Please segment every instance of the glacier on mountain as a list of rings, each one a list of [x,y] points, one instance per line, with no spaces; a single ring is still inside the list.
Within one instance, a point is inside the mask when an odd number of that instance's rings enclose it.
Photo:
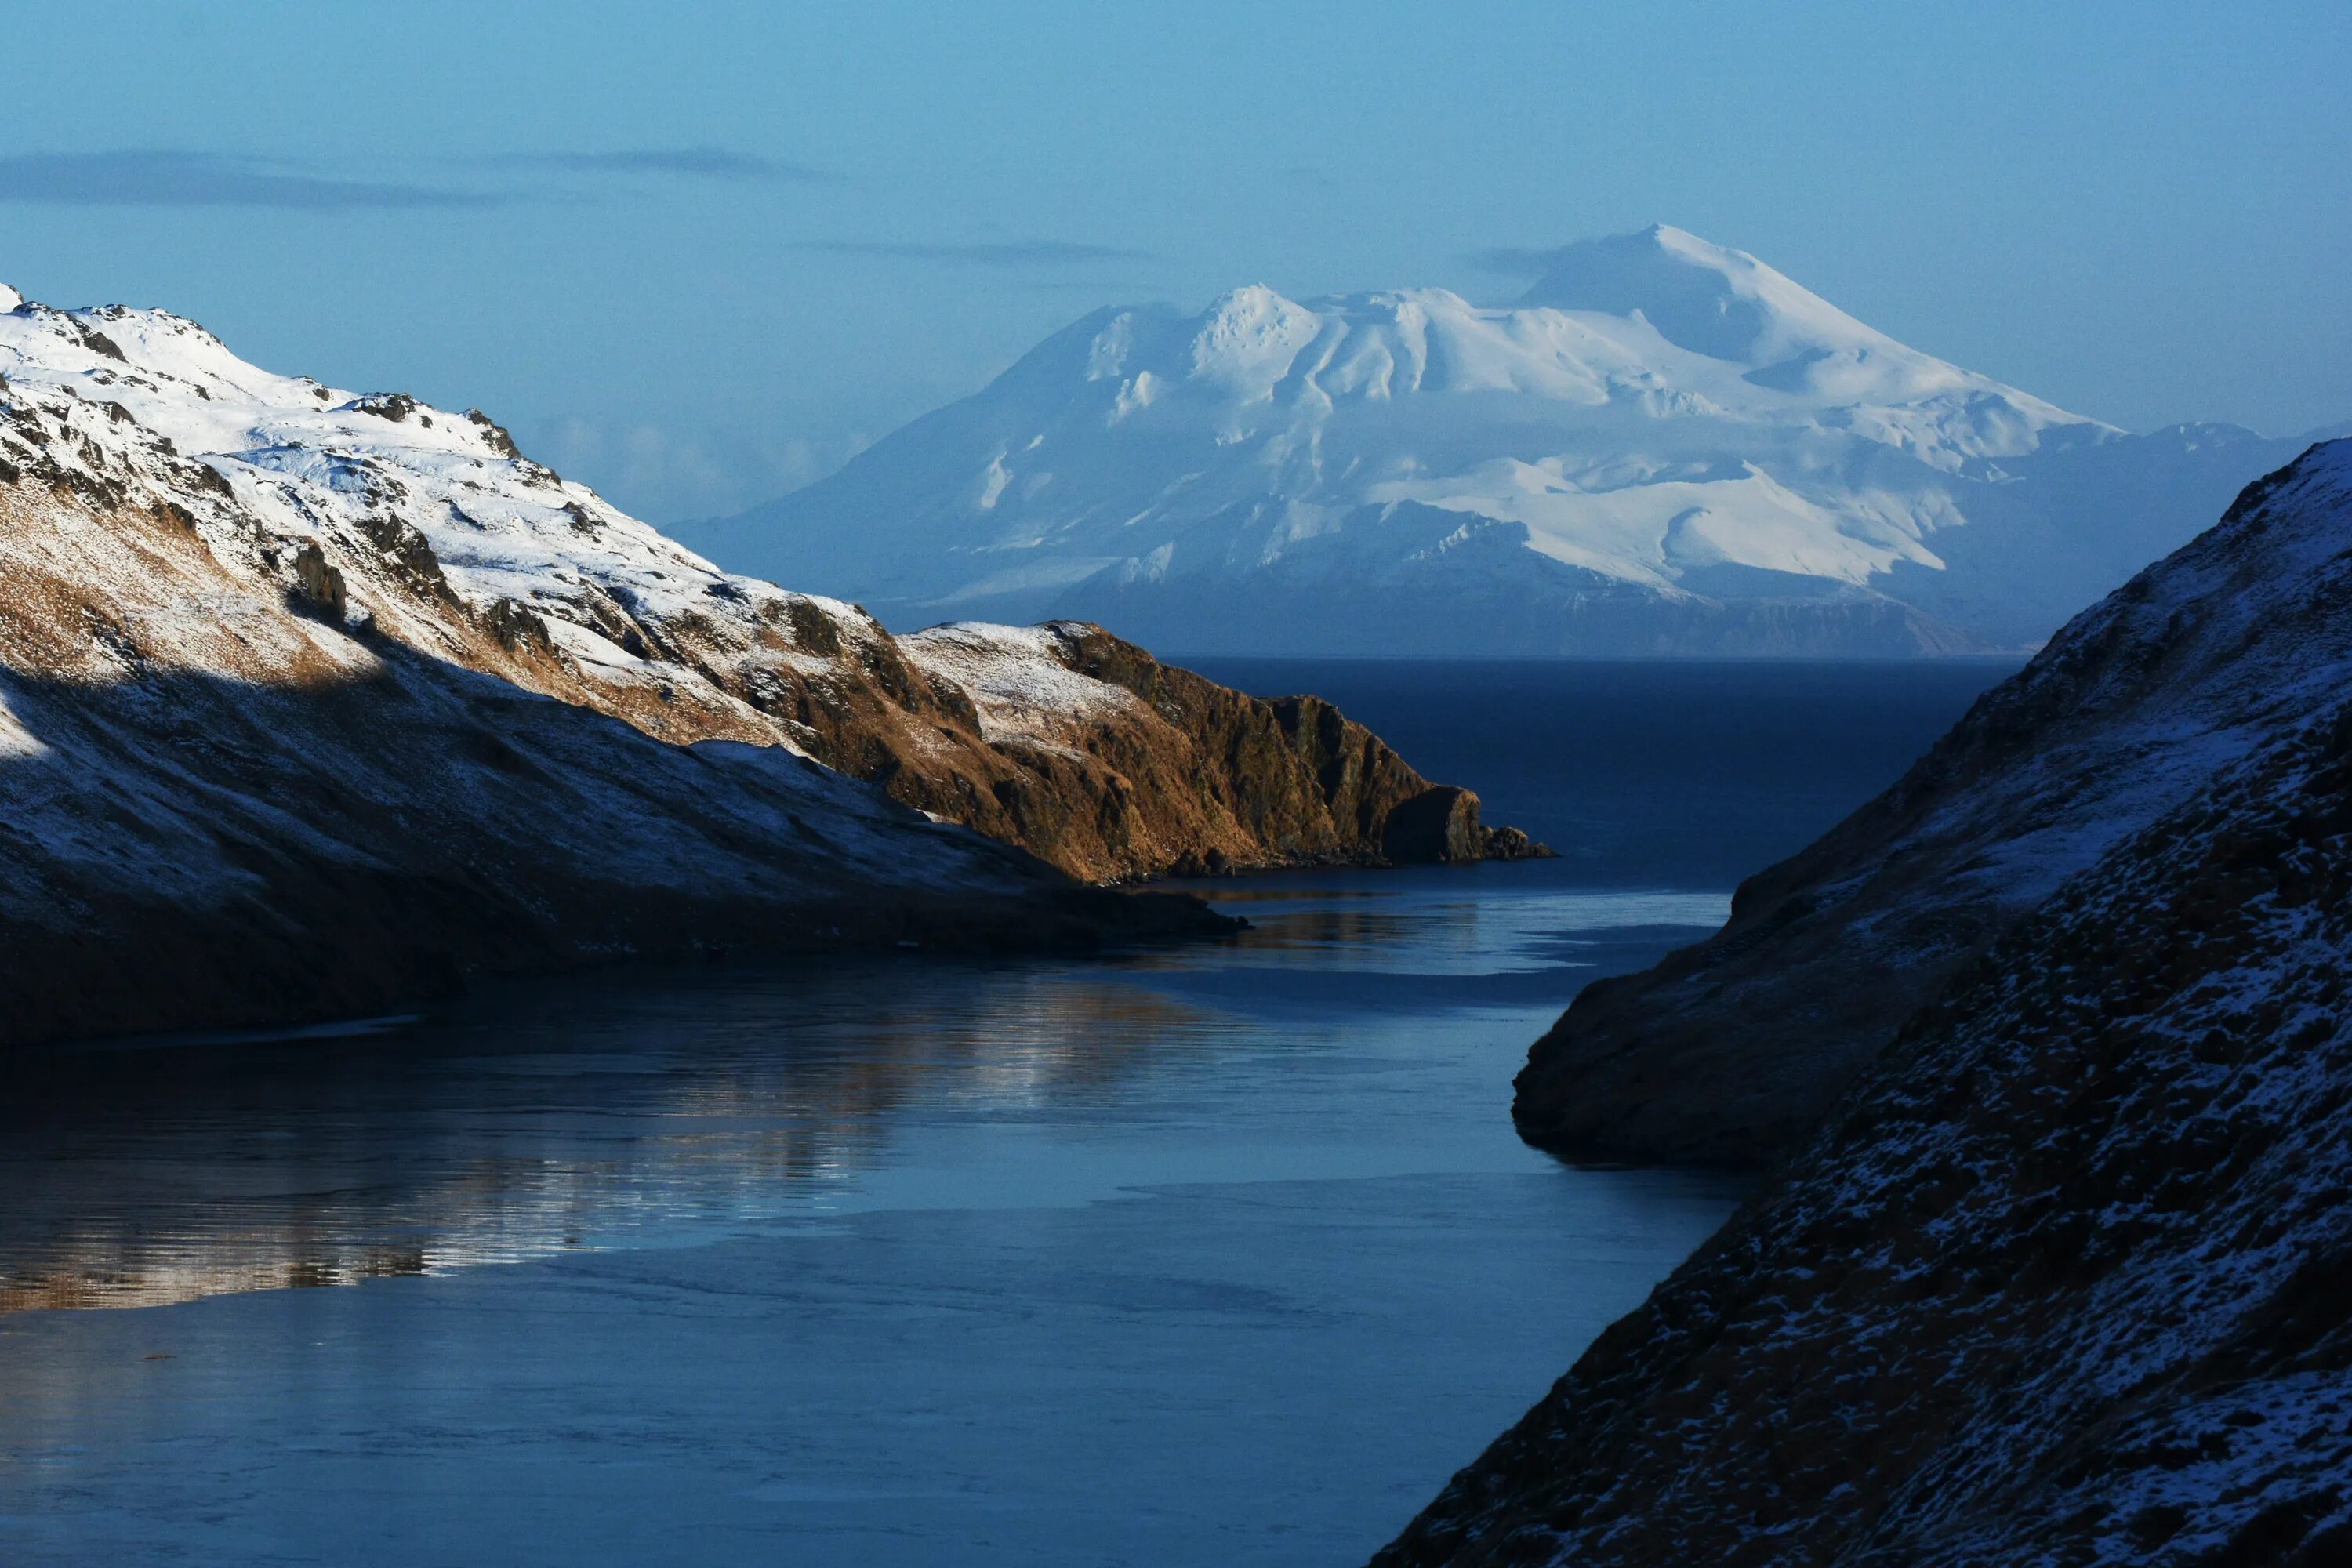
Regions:
[[[1906,346],[1855,320],[1754,258],[1663,226],[1568,247],[1513,307],[1483,308],[1441,288],[1377,291],[1297,303],[1261,285],[1234,289],[1197,315],[1162,305],[1101,310],[1052,337],[978,395],[913,422],[825,479],[745,515],[674,531],[729,565],[861,600],[891,624],[1078,616],[1183,651],[1280,653],[1708,654],[1954,652],[2025,647],[2199,528],[2241,484],[2301,448],[2222,426],[2132,436]]]

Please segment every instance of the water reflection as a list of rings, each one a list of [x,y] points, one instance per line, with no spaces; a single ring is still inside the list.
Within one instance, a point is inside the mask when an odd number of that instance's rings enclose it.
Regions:
[[[827,1185],[873,1163],[897,1113],[912,1102],[1011,1104],[1110,1096],[1146,1057],[1196,1047],[1221,1029],[1216,1018],[1146,988],[1055,973],[906,963],[855,965],[817,975],[732,971],[593,979],[569,995],[543,985],[503,990],[430,1020],[357,1038],[264,1037],[55,1052],[18,1064],[0,1121],[0,1311],[157,1305],[229,1291],[327,1285],[530,1258],[637,1229],[824,1208]]]
[[[1482,1142],[1504,1141],[1505,1082],[1524,1042],[1591,973],[1632,966],[1721,918],[1718,895],[1590,894],[1500,867],[1484,874],[1300,877],[1203,886],[1210,897],[1249,907],[1256,927],[1240,942],[1141,953],[1110,965],[958,964],[919,960],[829,963],[822,972],[730,967],[509,985],[432,1016],[361,1030],[78,1048],[18,1059],[0,1125],[0,1311],[153,1306],[227,1292],[347,1284],[773,1223],[809,1223],[880,1201],[951,1206],[1045,1178],[1006,1126],[1049,1125],[1074,1183],[1110,1167],[1082,1145],[1094,1123],[1147,1174],[1155,1125],[1181,1123],[1190,1170],[1214,1176],[1218,1138],[1256,1136],[1260,1169],[1336,1117],[1350,1146],[1428,1140],[1427,1119],[1450,1113]],[[970,1122],[995,1127],[986,1153],[924,1187],[891,1146],[912,1125],[935,1142]],[[1360,1094],[1366,1052],[1384,1074],[1414,1073],[1421,1102],[1406,1107]],[[1433,1023],[1494,1007],[1525,1013],[1450,1041]],[[1360,1168],[1356,1149],[1326,1158]]]
[[[1273,876],[1240,889],[1212,882],[1174,884],[1246,913],[1258,926],[1239,942],[1215,949],[1170,952],[1158,960],[1165,967],[1210,972],[1282,966],[1375,968],[1384,973],[1480,975],[1588,968],[1608,951],[1629,941],[1681,940],[1720,924],[1728,912],[1727,900],[1717,893],[1597,890],[1560,885],[1561,873],[1549,867],[1506,865],[1387,873],[1395,885],[1373,889],[1328,887],[1328,873]]]

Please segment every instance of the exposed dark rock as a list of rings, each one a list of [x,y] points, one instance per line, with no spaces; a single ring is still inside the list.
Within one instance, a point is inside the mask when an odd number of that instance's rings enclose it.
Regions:
[[[1493,860],[1510,860],[1554,858],[1554,851],[1517,827],[1505,826],[1486,829],[1484,858]]]
[[[1475,794],[1456,786],[1435,786],[1397,804],[1389,813],[1381,829],[1381,852],[1389,860],[1402,863],[1473,861],[1483,858],[1486,836],[1479,821],[1480,802]]]
[[[493,421],[479,408],[466,410],[465,417],[480,430],[486,442],[495,453],[509,458],[519,458],[520,455],[509,432]]]
[[[79,334],[82,342],[92,351],[107,358],[119,362],[124,362],[124,355],[115,342],[101,331],[84,324],[79,327]]]
[[[412,589],[425,595],[446,599],[452,597],[444,571],[429,542],[420,531],[393,516],[361,518],[360,530],[384,554],[388,568]]]
[[[883,781],[896,797],[1007,838],[1088,879],[1107,880],[1316,864],[1370,864],[1482,859],[1497,845],[1545,854],[1519,835],[1503,840],[1479,824],[1475,795],[1433,785],[1371,732],[1311,695],[1262,700],[1218,685],[1087,623],[1058,622],[1033,630],[954,626],[898,640],[935,695],[960,687],[978,695],[975,723],[982,769],[1003,764],[1024,774],[1016,787],[978,789],[969,766],[900,752]],[[1028,689],[1038,657],[1103,687],[1082,710],[1068,711]],[[1425,797],[1433,826],[1391,827],[1401,806]]]
[[[372,394],[354,400],[352,406],[358,411],[369,414],[394,423],[403,422],[417,410],[418,405],[414,398],[404,394]]]
[[[795,645],[809,652],[829,658],[837,658],[842,650],[841,637],[833,618],[814,600],[796,595],[785,601],[785,614]]]
[[[516,599],[506,597],[495,601],[484,613],[485,625],[501,645],[511,652],[548,655],[553,650],[544,619]]]

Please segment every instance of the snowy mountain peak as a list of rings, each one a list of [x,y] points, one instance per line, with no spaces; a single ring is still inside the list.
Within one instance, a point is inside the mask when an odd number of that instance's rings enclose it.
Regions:
[[[1554,253],[1550,268],[1520,299],[1520,305],[1629,317],[1638,314],[1675,346],[1721,360],[1769,366],[1807,351],[1908,351],[1746,252],[1718,246],[1671,226],[1657,225],[1639,233],[1580,242]]]
[[[1262,284],[1235,289],[1216,300],[1202,319],[1190,342],[1190,367],[1192,378],[1225,386],[1246,397],[1262,396],[1287,372],[1294,357],[1321,332],[1322,317]]]
[[[1483,308],[1442,287],[1400,288],[1296,300],[1260,282],[1227,291],[1196,312],[1164,304],[1105,308],[1057,332],[976,395],[916,421],[817,485],[737,520],[690,528],[688,537],[730,564],[856,597],[908,626],[971,616],[1090,618],[1186,651],[1385,652],[1888,652],[2031,644],[2163,548],[2252,474],[2229,452],[2211,459],[2214,481],[2100,532],[2081,523],[2081,498],[2018,486],[2027,467],[2104,447],[2122,433],[1894,340],[1748,254],[1664,226],[1565,247],[1517,305]]]
[[[24,298],[18,290],[5,283],[0,283],[0,313],[12,313],[24,303]]]

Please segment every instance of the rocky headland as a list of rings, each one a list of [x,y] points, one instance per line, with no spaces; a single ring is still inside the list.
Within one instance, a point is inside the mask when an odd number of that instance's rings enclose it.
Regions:
[[[1522,836],[1480,823],[1475,795],[1427,782],[1372,734],[1310,697],[1270,702],[1216,687],[1089,626],[952,626],[898,639],[855,606],[728,574],[530,459],[488,417],[258,371],[193,323],[157,310],[53,310],[0,289],[0,1040],[262,1021],[379,1006],[470,974],[642,954],[838,944],[1057,945],[1228,929],[1195,900],[1086,887],[1185,872],[1329,862],[1429,861],[1538,852]]]
[[[1776,1163],[1759,1193],[1639,1310],[1610,1328],[1525,1418],[1460,1474],[1377,1562],[1382,1564],[2326,1564],[2352,1560],[2352,443],[2336,442],[2249,488],[2219,525],[2074,621],[2027,670],[1988,695],[1900,784],[1801,856],[1749,882],[1725,932],[1639,976],[1589,990],[1531,1056],[1517,1109],[1528,1135],[1578,1156]]]

